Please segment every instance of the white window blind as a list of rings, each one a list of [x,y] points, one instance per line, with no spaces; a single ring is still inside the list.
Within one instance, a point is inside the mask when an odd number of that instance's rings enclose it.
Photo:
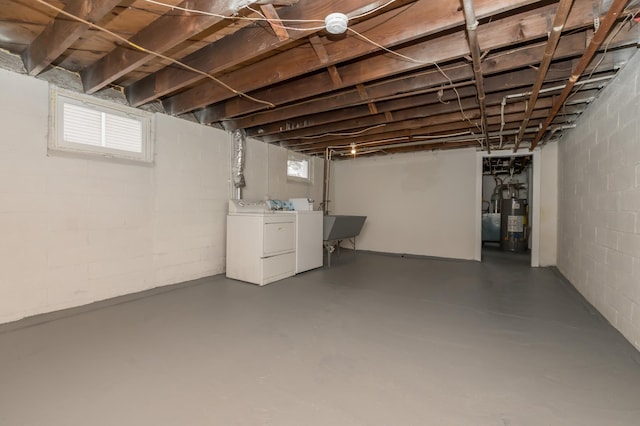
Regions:
[[[64,132],[64,141],[74,143],[98,146],[103,146],[102,141],[102,113],[98,111],[85,108],[71,104],[65,102],[64,107],[64,122],[63,126]]]
[[[152,162],[152,141],[150,136],[151,116],[146,112],[123,106],[76,94],[60,93],[54,89],[52,96],[55,131],[50,133],[56,136],[50,141],[49,148],[56,150],[95,154],[111,157],[117,157],[148,162]]]

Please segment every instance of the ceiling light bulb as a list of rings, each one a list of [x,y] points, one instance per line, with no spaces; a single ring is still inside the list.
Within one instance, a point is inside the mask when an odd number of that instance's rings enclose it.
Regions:
[[[332,13],[327,15],[325,19],[325,26],[327,31],[331,34],[340,34],[344,33],[347,29],[348,23],[348,18],[345,14],[341,13]]]
[[[356,149],[355,144],[351,144],[351,149],[350,153],[355,155],[356,153]]]

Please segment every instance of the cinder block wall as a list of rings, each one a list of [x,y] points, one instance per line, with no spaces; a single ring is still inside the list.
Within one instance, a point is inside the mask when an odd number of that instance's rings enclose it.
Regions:
[[[231,191],[229,181],[230,136],[222,131],[162,115],[156,117],[156,149],[155,164],[151,165],[113,161],[92,157],[47,155],[47,137],[49,130],[49,84],[38,79],[0,70],[0,125],[2,129],[0,140],[0,254],[0,323],[36,314],[84,304],[103,299],[223,272],[225,261],[225,229],[226,203]]]
[[[47,137],[49,130],[49,86],[47,82],[0,69],[0,258],[0,323],[170,284],[224,272],[226,260],[226,220],[228,200],[232,193],[230,178],[231,136],[220,130],[160,114],[155,117],[155,163],[151,165],[113,161],[94,157],[47,155]],[[318,166],[320,172],[314,185],[289,184],[286,179],[287,152],[281,147],[269,147],[252,141],[248,146],[247,156],[253,170],[249,171],[248,184],[261,198],[269,192],[284,198],[322,194],[322,160]],[[271,167],[259,167],[264,163],[270,163]]]
[[[576,127],[559,142],[559,239],[558,268],[589,301],[631,342],[640,350],[640,71],[640,55],[636,55],[579,120]]]

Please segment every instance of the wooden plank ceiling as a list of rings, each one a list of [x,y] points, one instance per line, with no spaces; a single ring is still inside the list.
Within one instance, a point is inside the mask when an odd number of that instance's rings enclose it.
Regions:
[[[199,122],[231,130],[242,128],[251,137],[313,155],[349,156],[352,147],[360,155],[469,147],[480,149],[529,149],[561,136],[635,52],[640,37],[636,19],[640,2],[615,0],[382,0],[0,0],[0,47],[21,56],[27,73],[36,76],[53,65],[79,73],[85,92],[92,93],[114,86],[122,89],[129,103],[136,107],[159,102],[168,114],[196,118]],[[348,30],[339,36],[327,33],[323,19],[334,11],[349,16]]]

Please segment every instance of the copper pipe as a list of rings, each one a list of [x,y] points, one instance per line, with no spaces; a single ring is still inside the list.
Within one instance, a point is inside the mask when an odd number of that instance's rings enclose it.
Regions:
[[[465,18],[467,24],[466,26],[467,34],[473,66],[474,77],[476,84],[477,95],[481,117],[481,129],[483,132],[488,154],[491,149],[487,126],[487,115],[485,109],[485,95],[482,70],[481,55],[477,33],[478,22],[476,18],[474,6],[472,0],[462,0]]]
[[[529,149],[533,151],[542,138],[547,129],[562,107],[576,83],[601,45],[608,35],[620,14],[630,0],[614,0],[605,17],[601,22],[600,27],[593,37],[582,57],[574,69],[565,88],[556,99],[549,115],[536,135]]]
[[[561,0],[558,6],[552,27],[538,71],[535,83],[532,89],[525,113],[524,119],[519,132],[516,138],[516,143],[514,149],[516,153],[524,136],[524,130],[527,126],[536,103],[541,89],[545,79],[563,30],[574,0]]]

